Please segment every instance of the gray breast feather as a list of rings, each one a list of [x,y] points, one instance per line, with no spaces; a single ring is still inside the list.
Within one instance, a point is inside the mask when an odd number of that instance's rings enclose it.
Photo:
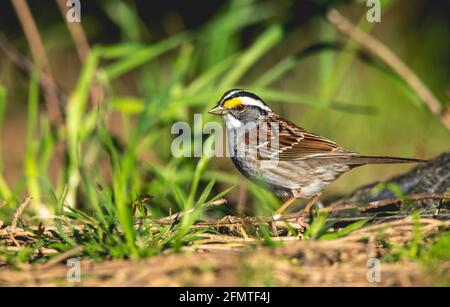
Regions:
[[[294,196],[303,197],[310,197],[320,192],[326,186],[335,180],[341,175],[351,169],[348,166],[339,164],[331,163],[327,165],[315,166],[316,163],[312,163],[307,159],[296,161],[258,160],[251,157],[240,157],[236,156],[232,158],[235,165],[244,176],[268,188],[275,194],[280,197],[290,197]]]

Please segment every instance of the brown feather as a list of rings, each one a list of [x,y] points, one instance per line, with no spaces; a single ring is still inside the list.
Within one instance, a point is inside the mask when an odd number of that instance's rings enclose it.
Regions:
[[[266,118],[266,123],[269,124],[275,122],[279,123],[279,131],[278,135],[279,139],[279,144],[278,148],[272,148],[272,143],[274,140],[270,129],[267,128],[269,144],[264,148],[260,148],[261,156],[273,156],[283,161],[296,160],[319,156],[342,156],[355,155],[355,153],[344,149],[336,143],[325,138],[312,133],[298,126],[274,113],[270,113]]]

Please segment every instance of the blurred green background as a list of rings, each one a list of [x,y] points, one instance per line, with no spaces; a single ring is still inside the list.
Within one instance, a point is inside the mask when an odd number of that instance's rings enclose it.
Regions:
[[[193,122],[193,113],[203,113],[205,121],[218,120],[205,114],[224,91],[233,87],[243,87],[258,94],[277,112],[308,130],[332,139],[346,148],[366,154],[411,157],[429,159],[450,147],[450,134],[409,88],[395,74],[375,58],[361,54],[325,17],[326,9],[334,8],[387,45],[414,71],[444,105],[448,104],[450,87],[450,5],[448,1],[405,0],[382,1],[381,23],[366,22],[366,1],[165,1],[153,6],[146,1],[81,1],[81,24],[90,46],[98,54],[82,65],[70,34],[55,1],[28,1],[44,45],[57,87],[71,99],[61,99],[61,106],[67,111],[66,128],[51,129],[42,92],[37,90],[37,81],[30,83],[31,74],[19,67],[0,49],[0,97],[3,119],[1,131],[2,152],[0,198],[18,204],[23,196],[31,195],[37,204],[33,208],[38,211],[68,192],[79,208],[90,209],[94,198],[88,192],[103,179],[117,194],[117,187],[123,189],[122,203],[130,201],[138,194],[147,193],[155,196],[153,210],[166,212],[194,190],[190,186],[198,159],[176,159],[171,156],[171,125],[177,121]],[[214,177],[217,183],[213,189],[218,193],[233,185],[239,185],[228,195],[229,205],[226,210],[250,213],[265,202],[266,214],[277,202],[243,179],[234,168],[228,158],[214,158],[202,173],[199,183],[202,188]],[[325,191],[323,199],[338,197],[363,184],[387,178],[411,167],[390,165],[359,168],[345,175]],[[31,60],[30,48],[10,1],[1,1],[0,6],[0,31],[17,52]],[[103,99],[97,105],[89,103],[89,83],[102,87]],[[65,159],[58,160],[58,142],[69,144]],[[117,153],[117,166],[108,165]],[[120,165],[124,166],[116,180],[115,173]],[[100,122],[105,124],[105,130],[99,131]],[[346,48],[323,48],[329,45]]]

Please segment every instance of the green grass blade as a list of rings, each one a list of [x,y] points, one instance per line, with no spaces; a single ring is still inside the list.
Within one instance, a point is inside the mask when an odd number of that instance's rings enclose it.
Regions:
[[[105,70],[106,76],[111,80],[115,79],[128,72],[138,67],[139,67],[155,58],[161,54],[169,50],[174,48],[187,41],[191,37],[186,33],[182,33],[170,37],[164,40],[150,46],[142,48],[138,50],[131,54],[129,54],[122,59],[106,67]]]
[[[211,192],[212,188],[213,188],[216,181],[215,177],[214,179],[213,177],[209,182],[208,184],[202,192],[198,200],[196,205],[200,205],[205,203],[206,200]]]
[[[234,66],[224,77],[220,85],[221,88],[227,88],[234,84],[236,84],[240,79],[248,70],[251,67],[269,50],[278,43],[279,43],[283,36],[283,31],[280,25],[275,25],[268,29],[258,37],[255,43],[238,58]]]
[[[3,175],[4,174],[3,169],[2,143],[0,141],[0,197],[8,201],[12,200],[12,193]],[[7,91],[5,87],[1,84],[0,85],[0,135],[2,131],[4,117],[7,101]]]
[[[32,206],[36,213],[41,207],[41,201],[42,195],[39,183],[39,166],[38,157],[39,142],[36,138],[36,132],[38,129],[37,123],[39,115],[38,107],[39,99],[39,71],[35,69],[30,80],[28,100],[27,119],[26,144],[24,166],[24,172],[27,184],[28,192],[32,199]]]
[[[360,220],[358,221],[353,223],[343,228],[336,232],[332,233],[327,233],[319,237],[322,240],[334,239],[343,237],[358,229],[362,228],[369,220]]]
[[[70,206],[75,206],[76,193],[80,180],[79,168],[80,166],[80,157],[79,152],[81,148],[81,143],[80,132],[83,128],[83,119],[85,112],[90,86],[94,79],[99,59],[99,52],[97,49],[93,49],[90,54],[83,69],[75,90],[69,98],[67,108],[67,116],[66,121],[68,153],[69,158],[68,181],[69,192],[68,190],[67,200]]]

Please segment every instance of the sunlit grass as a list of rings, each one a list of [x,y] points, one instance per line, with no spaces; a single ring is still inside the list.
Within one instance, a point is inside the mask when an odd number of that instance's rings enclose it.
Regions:
[[[358,84],[346,77],[354,62],[361,60],[353,43],[344,44],[344,48],[305,48],[294,54],[288,54],[253,78],[248,78],[262,59],[284,44],[288,34],[281,21],[272,22],[284,8],[253,1],[230,1],[198,31],[183,31],[146,44],[140,37],[149,35],[142,26],[134,7],[124,4],[114,7],[105,3],[105,11],[120,29],[123,41],[113,45],[94,45],[65,106],[65,121],[62,127],[52,127],[46,114],[40,107],[39,72],[37,67],[28,85],[26,146],[22,182],[10,187],[3,176],[4,166],[0,158],[0,198],[8,201],[8,207],[0,217],[8,222],[24,194],[34,199],[28,215],[45,215],[44,223],[55,224],[60,239],[43,236],[33,245],[8,258],[9,263],[43,261],[31,257],[38,247],[45,246],[63,252],[82,246],[81,254],[97,260],[108,258],[136,258],[156,255],[167,249],[179,251],[197,239],[202,230],[193,230],[192,225],[205,217],[205,204],[227,195],[240,182],[235,173],[220,171],[210,167],[211,158],[208,154],[213,138],[205,137],[202,158],[176,158],[171,155],[170,147],[173,136],[169,133],[172,123],[183,120],[192,123],[193,113],[201,113],[205,122],[213,119],[206,113],[223,91],[236,87],[249,88],[276,107],[283,103],[292,120],[303,117],[310,123],[318,123],[334,136],[336,129],[345,138],[353,140],[356,133],[371,130],[371,110],[390,104],[385,97],[397,97],[402,94],[410,98],[411,107],[420,107],[414,93],[394,74],[384,66],[370,58],[358,63],[370,70],[397,93],[379,93],[367,99],[378,103],[357,103],[360,108],[356,111],[353,92],[346,88]],[[255,216],[269,215],[280,203],[270,192],[248,183],[249,205],[253,205]],[[305,234],[306,239],[330,239],[342,237],[364,226],[366,221],[355,222],[336,233],[329,233],[325,215],[319,215]],[[284,79],[286,75],[300,69],[307,59],[317,60],[318,72],[301,78],[317,77],[317,93],[301,93],[298,77]],[[158,225],[155,219],[175,212],[185,212],[181,220],[173,225]],[[89,102],[89,94],[94,84],[101,86],[105,96],[100,105],[92,106]],[[133,96],[121,92],[121,82],[131,75],[136,82],[137,94]],[[6,88],[0,84],[0,128],[3,122],[8,97]],[[266,226],[261,226],[258,235],[268,246],[277,246]],[[352,127],[341,129],[346,116],[359,116],[360,130]],[[320,30],[324,39],[337,37],[330,25],[320,20]],[[256,27],[255,36],[243,46],[239,43],[248,27]],[[151,203],[139,204],[135,213],[132,204],[143,194],[152,194]],[[220,216],[232,210],[218,208],[213,214]],[[59,166],[56,178],[51,178],[50,171]],[[292,82],[294,90],[278,83]],[[121,120],[114,121],[112,130],[110,118],[117,115]],[[361,18],[364,31],[371,28]],[[308,115],[302,116],[307,107]]]

